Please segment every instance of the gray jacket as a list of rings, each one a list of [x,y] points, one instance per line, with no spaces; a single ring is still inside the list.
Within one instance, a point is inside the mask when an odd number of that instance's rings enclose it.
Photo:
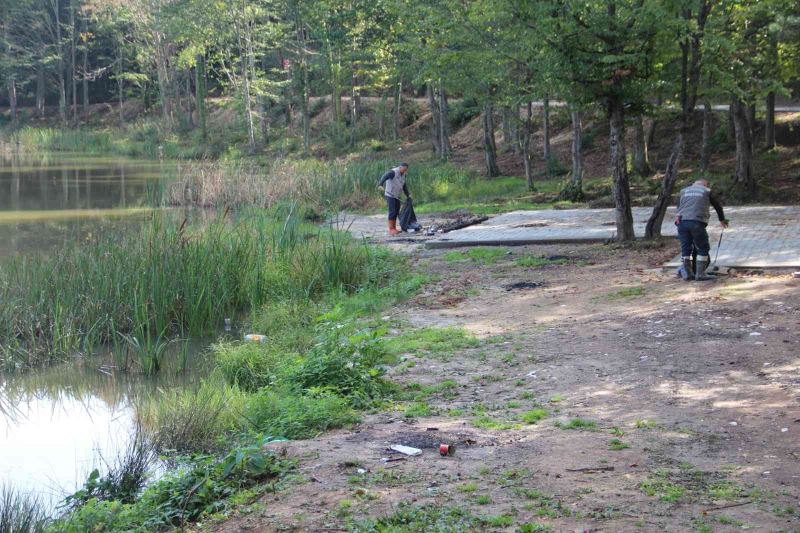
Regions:
[[[695,183],[681,190],[677,205],[678,209],[677,214],[682,220],[694,220],[707,224],[710,217],[710,212],[709,207],[713,206],[721,222],[725,220],[723,209],[721,204],[709,189],[699,184]]]
[[[405,175],[400,172],[400,166],[385,173],[381,178],[379,185],[384,187],[386,197],[400,199],[401,192],[405,193],[406,197],[410,196],[405,183]]]

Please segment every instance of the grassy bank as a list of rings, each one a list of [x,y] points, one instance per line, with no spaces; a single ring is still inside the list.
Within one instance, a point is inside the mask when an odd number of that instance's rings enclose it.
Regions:
[[[148,373],[159,370],[159,357],[169,339],[206,336],[218,330],[225,319],[274,302],[299,298],[313,299],[330,290],[353,291],[367,280],[377,257],[368,247],[350,242],[349,236],[331,231],[321,231],[299,219],[296,208],[289,206],[276,208],[271,212],[242,212],[233,221],[227,211],[208,221],[189,222],[164,213],[155,212],[138,233],[96,235],[93,240],[63,249],[57,256],[9,258],[0,266],[0,301],[0,368],[12,369],[62,361],[76,354],[86,354],[100,346],[111,346],[124,357],[123,366],[136,365]]]
[[[321,235],[304,238],[329,251],[326,261],[313,263],[314,279],[324,280],[310,292],[307,277],[284,269],[269,284],[277,297],[251,303],[245,328],[266,335],[267,343],[247,343],[223,337],[211,348],[216,368],[197,390],[172,392],[146,400],[137,410],[147,449],[170,458],[176,467],[157,481],[142,487],[142,482],[122,492],[119,488],[128,467],[113,468],[106,474],[93,473],[82,489],[68,499],[68,511],[51,524],[49,531],[133,531],[178,527],[188,522],[220,517],[230,508],[250,504],[264,491],[273,491],[293,482],[293,463],[276,457],[265,443],[278,439],[310,438],[331,429],[358,423],[361,410],[381,408],[403,395],[399,388],[384,378],[385,366],[396,361],[384,338],[386,329],[378,313],[414,294],[425,282],[425,277],[412,274],[404,258],[381,249],[369,250],[348,240],[328,241]],[[310,244],[298,233],[296,243],[283,245],[296,253]],[[141,465],[141,451],[124,454],[136,458],[113,463]],[[279,245],[269,257],[270,264],[281,264]],[[348,270],[348,280],[339,279],[337,264]],[[339,260],[329,255],[336,243]],[[286,237],[290,230],[281,227],[279,234]]]

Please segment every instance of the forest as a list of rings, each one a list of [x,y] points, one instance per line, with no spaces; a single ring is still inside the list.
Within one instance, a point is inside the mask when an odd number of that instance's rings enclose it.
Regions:
[[[331,108],[320,134],[343,150],[357,145],[366,135],[361,126],[367,99],[377,99],[374,137],[392,140],[402,136],[404,98],[427,101],[427,130],[434,158],[447,160],[451,153],[452,101],[469,102],[456,111],[482,115],[484,174],[498,176],[496,130],[503,130],[504,147],[519,156],[530,189],[534,187],[531,162],[541,149],[545,164],[550,165],[549,112],[556,104],[568,110],[573,135],[572,165],[560,197],[573,200],[582,198],[581,118],[600,114],[607,123],[608,154],[620,241],[633,239],[629,174],[661,173],[661,187],[646,233],[656,237],[680,170],[688,137],[699,125],[693,118],[697,109],[703,113],[700,172],[708,166],[714,106],[727,106],[731,145],[736,145],[733,182],[743,198],[758,193],[753,168],[753,146],[775,147],[775,103],[797,95],[800,73],[800,12],[792,0],[521,1],[517,0],[436,1],[388,0],[367,1],[237,0],[3,0],[0,40],[1,105],[7,105],[8,128],[44,116],[59,128],[75,128],[91,115],[96,103],[113,105],[119,127],[136,118],[138,108],[158,114],[160,129],[191,137],[199,146],[215,142],[207,121],[209,101],[225,97],[243,130],[239,145],[244,154],[259,154],[296,138],[299,155],[312,154],[312,118],[327,101]],[[664,168],[651,169],[646,150],[657,121],[670,122],[671,149]],[[541,107],[543,131],[542,149],[530,142]],[[626,148],[626,129],[632,129],[634,141]],[[763,128],[756,128],[757,114],[763,116]]]

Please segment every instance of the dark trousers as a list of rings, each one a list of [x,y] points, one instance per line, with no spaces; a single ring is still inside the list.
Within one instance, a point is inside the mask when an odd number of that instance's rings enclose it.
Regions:
[[[388,209],[388,220],[397,220],[401,206],[401,203],[399,199],[387,196],[384,198],[386,198]]]
[[[678,236],[680,241],[682,257],[692,257],[693,245],[696,250],[698,256],[708,257],[710,250],[709,237],[706,228],[707,224],[696,220],[681,220],[678,226]]]

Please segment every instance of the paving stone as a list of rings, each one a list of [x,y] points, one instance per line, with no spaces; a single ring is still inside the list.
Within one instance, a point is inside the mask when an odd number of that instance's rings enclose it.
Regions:
[[[505,246],[542,243],[567,243],[604,241],[616,237],[614,209],[580,209],[568,210],[518,211],[497,216],[482,224],[451,232],[441,237],[427,241],[426,246],[436,248],[497,245]],[[800,206],[748,206],[744,207],[725,207],[726,215],[731,221],[731,227],[725,231],[717,262],[720,267],[777,268],[800,267]],[[634,230],[637,237],[643,236],[646,222],[651,212],[651,208],[633,208]],[[721,229],[713,212],[709,229],[710,239],[712,243],[711,256],[715,257]],[[674,207],[666,215],[661,233],[666,236],[678,236],[674,221]],[[665,266],[678,265],[677,257]]]

